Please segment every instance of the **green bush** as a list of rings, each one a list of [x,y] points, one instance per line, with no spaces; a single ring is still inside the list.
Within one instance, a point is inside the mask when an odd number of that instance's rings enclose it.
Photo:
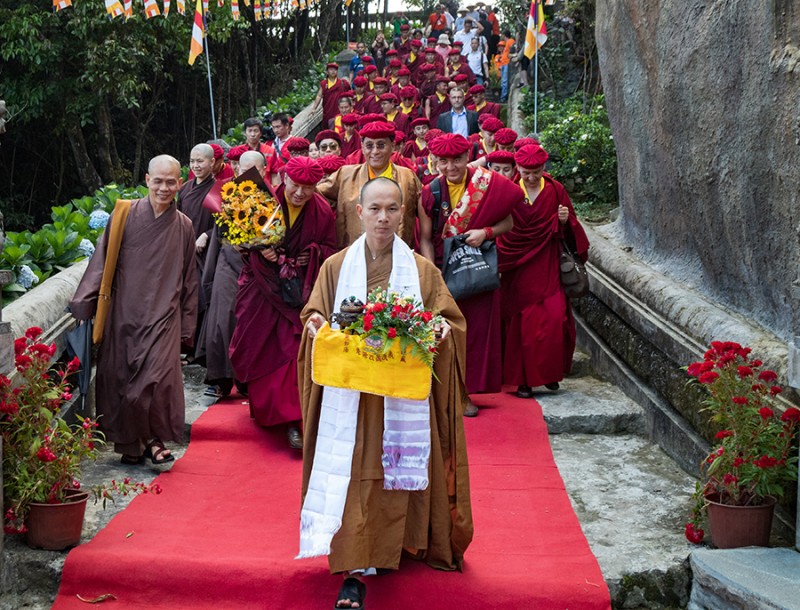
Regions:
[[[581,94],[562,100],[555,100],[540,94],[538,102],[538,116],[539,140],[550,156],[548,171],[566,187],[578,213],[587,220],[598,221],[607,219],[608,212],[618,205],[617,157],[603,97],[599,95],[592,98],[584,98]],[[529,92],[525,95],[522,105],[526,130],[533,131],[533,94]]]

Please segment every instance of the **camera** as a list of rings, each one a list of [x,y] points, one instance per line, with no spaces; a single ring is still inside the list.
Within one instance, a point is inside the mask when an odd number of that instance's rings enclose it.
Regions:
[[[271,123],[273,116],[273,112],[269,111],[265,111],[262,116],[263,122],[261,140],[264,142],[270,142],[274,141],[276,137],[273,129]]]

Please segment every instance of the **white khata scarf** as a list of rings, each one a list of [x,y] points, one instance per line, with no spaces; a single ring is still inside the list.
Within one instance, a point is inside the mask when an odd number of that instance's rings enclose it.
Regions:
[[[331,540],[341,526],[345,502],[350,480],[357,425],[360,392],[325,386],[323,392],[315,455],[306,496],[301,512],[300,549],[297,559],[330,554]],[[384,489],[414,491],[428,488],[428,468],[431,446],[429,399],[418,401],[385,397],[382,464],[384,469]],[[348,248],[340,271],[335,298],[335,311],[339,312],[341,301],[353,295],[366,304],[367,292],[367,273],[365,255],[365,234]],[[392,250],[393,264],[388,287],[390,291],[421,300],[421,292],[417,265],[413,253],[399,237],[395,236]]]

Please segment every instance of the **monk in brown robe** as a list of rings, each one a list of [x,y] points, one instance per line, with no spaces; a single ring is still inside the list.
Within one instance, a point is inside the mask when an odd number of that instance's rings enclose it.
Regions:
[[[282,245],[245,253],[236,304],[236,325],[230,346],[230,356],[236,378],[247,383],[251,413],[260,426],[286,424],[290,447],[302,450],[301,417],[297,380],[297,356],[301,332],[300,311],[310,293],[322,261],[336,250],[333,212],[325,200],[314,192],[314,186],[323,176],[323,170],[317,162],[307,157],[293,157],[285,167],[284,183],[276,191],[287,229]]]
[[[539,145],[525,145],[516,153],[515,160],[521,176],[520,187],[525,191],[525,202],[513,210],[514,228],[497,240],[498,260],[501,273],[502,313],[505,343],[504,382],[518,386],[519,397],[533,397],[532,387],[543,386],[554,391],[559,388],[559,383],[571,368],[576,336],[575,324],[570,303],[561,285],[559,264],[563,241],[586,262],[589,243],[564,187],[544,171],[548,155]]]
[[[433,567],[444,570],[459,570],[473,533],[465,436],[461,414],[465,397],[463,386],[466,324],[435,266],[410,250],[395,236],[403,217],[400,190],[386,178],[376,178],[365,189],[358,211],[366,232],[351,248],[333,256],[324,263],[312,294],[301,316],[305,325],[298,366],[305,435],[302,490],[305,504],[301,517],[301,557],[328,554],[331,572],[345,575],[336,606],[343,608],[363,607],[366,590],[360,577],[377,569],[398,569],[402,550],[410,551]],[[425,308],[441,314],[445,319],[434,367],[438,381],[434,380],[428,401],[430,417],[430,451],[425,486],[417,489],[384,489],[386,472],[382,464],[385,398],[379,395],[360,393],[351,458],[341,465],[349,476],[343,507],[339,504],[341,527],[318,538],[314,518],[307,512],[314,509],[312,497],[336,492],[327,488],[310,493],[308,485],[313,484],[315,456],[324,463],[325,448],[317,438],[325,433],[319,425],[329,407],[321,403],[328,389],[311,382],[311,357],[314,334],[339,306],[334,299],[349,249],[362,250],[363,290],[389,286],[395,264],[411,262],[409,273],[418,275],[419,293]]]
[[[184,430],[184,389],[179,355],[181,342],[192,344],[196,321],[198,283],[195,265],[195,238],[191,220],[176,209],[175,198],[181,183],[179,161],[163,154],[151,160],[146,177],[149,195],[133,203],[125,224],[113,285],[110,308],[97,358],[96,404],[101,428],[126,464],[140,464],[147,456],[155,465],[175,460],[162,442],[181,440]],[[70,304],[71,311],[78,320],[89,320],[95,315],[110,231],[106,229]]]
[[[414,247],[414,237],[416,222],[416,208],[421,186],[415,172],[392,162],[393,146],[395,135],[395,124],[379,121],[372,121],[361,128],[362,152],[365,162],[355,165],[347,165],[323,180],[317,187],[318,192],[328,200],[336,213],[336,227],[337,243],[340,249],[349,245],[362,234],[363,230],[357,210],[361,189],[368,181],[378,176],[382,176],[392,179],[400,185],[405,205],[405,213],[398,230],[400,236],[410,247]]]
[[[442,175],[424,187],[419,213],[420,225],[420,249],[423,255],[441,266],[443,238],[464,234],[468,245],[478,247],[486,240],[494,239],[511,229],[513,224],[511,213],[523,200],[522,190],[504,177],[483,168],[467,168],[470,143],[462,136],[455,134],[445,134],[429,142],[430,152],[438,158],[439,169]],[[500,291],[499,289],[463,298],[457,302],[468,323],[466,385],[470,394],[500,392],[502,385],[502,356],[500,314]],[[478,415],[477,407],[469,400],[465,414],[470,417]],[[440,201],[436,207],[432,187],[438,180]]]

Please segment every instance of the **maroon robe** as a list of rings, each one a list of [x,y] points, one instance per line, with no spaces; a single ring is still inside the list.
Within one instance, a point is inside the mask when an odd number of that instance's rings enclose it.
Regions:
[[[455,76],[459,74],[463,74],[467,76],[469,85],[473,86],[477,81],[476,77],[472,70],[466,62],[462,60],[459,64],[458,68],[454,68],[454,66],[448,65],[447,74],[451,81],[452,81]]]
[[[377,95],[371,93],[364,102],[363,107],[363,114],[383,114],[381,103]]]
[[[101,428],[107,439],[115,443],[115,452],[131,455],[142,455],[141,439],[159,438],[163,441],[179,441],[183,438],[185,417],[184,389],[180,361],[181,342],[191,343],[195,333],[198,291],[193,228],[190,220],[173,205],[156,218],[148,196],[133,203],[126,222],[113,283],[110,308],[97,358],[96,407]],[[81,321],[95,317],[98,296],[108,245],[108,230],[101,237],[70,305],[73,315]]]
[[[436,126],[440,114],[447,112],[451,109],[449,97],[445,96],[444,100],[440,102],[436,93],[428,97],[430,108],[430,116],[428,117],[431,125]]]
[[[430,170],[427,156],[422,157],[417,157],[416,161],[417,169],[417,175],[424,187],[435,179],[439,174]]]
[[[323,125],[327,125],[329,121],[338,114],[338,103],[339,97],[342,93],[350,90],[350,86],[347,80],[338,78],[332,87],[328,88],[328,81],[327,78],[320,81],[320,85],[322,92],[323,120]]]
[[[354,113],[359,114],[365,114],[365,107],[366,103],[370,97],[374,97],[371,91],[367,91],[364,95],[359,101],[354,95],[353,101]]]
[[[407,137],[409,132],[410,126],[410,120],[408,115],[403,114],[399,108],[396,108],[396,114],[392,120],[385,116],[385,120],[394,124],[396,131],[400,131],[404,133]]]
[[[468,110],[472,110],[477,112],[479,117],[484,114],[489,114],[499,119],[500,117],[501,105],[497,103],[487,101],[484,105],[480,110],[476,110],[476,106],[474,103],[469,105],[465,104]]]
[[[266,426],[298,421],[301,417],[297,379],[297,357],[303,328],[300,319],[300,308],[294,309],[284,302],[281,295],[281,265],[267,261],[255,250],[245,256],[236,303],[236,325],[230,345],[230,357],[237,381],[247,382],[251,413],[259,425]],[[310,255],[308,266],[296,268],[303,281],[303,298],[307,301],[323,260],[336,251],[336,235],[333,210],[323,196],[316,194],[306,204],[292,227],[287,229],[281,254],[292,261],[307,251]],[[283,208],[284,218],[289,219],[282,184],[275,193]]]
[[[353,137],[349,141],[345,139],[344,133],[342,136],[341,155],[344,159],[353,153],[361,150],[361,140],[360,136],[358,132],[354,132]]]
[[[416,162],[417,158],[427,156],[427,144],[424,148],[420,148],[415,137],[408,141],[407,141],[402,152],[403,156],[411,159]]]
[[[436,88],[436,82],[435,78],[431,80],[423,80],[419,82],[418,87],[420,94],[422,100],[423,100],[435,94]]]
[[[502,358],[500,289],[494,291],[476,294],[456,302],[467,320],[467,371],[465,383],[469,393],[493,393],[501,391],[502,379]],[[479,229],[494,225],[513,212],[524,201],[524,195],[519,186],[493,172],[489,185],[479,206],[473,213],[465,230]],[[441,267],[443,242],[442,231],[447,215],[444,209],[451,208],[446,178],[440,178],[442,206],[438,230],[434,231],[433,240],[436,264]],[[421,197],[423,209],[430,218],[435,201],[429,184],[423,187]],[[476,169],[467,168],[467,181],[471,180]]]
[[[559,264],[562,238],[585,262],[589,244],[585,233],[577,218],[565,189],[560,183],[545,173],[545,186],[531,205],[525,203],[516,207],[513,213],[514,229],[498,238],[498,260],[501,273],[502,315],[505,344],[504,383],[517,385],[539,386],[560,381],[570,372],[575,344],[575,325],[570,304],[561,285]],[[569,221],[562,226],[557,217],[559,204],[569,208]]]

